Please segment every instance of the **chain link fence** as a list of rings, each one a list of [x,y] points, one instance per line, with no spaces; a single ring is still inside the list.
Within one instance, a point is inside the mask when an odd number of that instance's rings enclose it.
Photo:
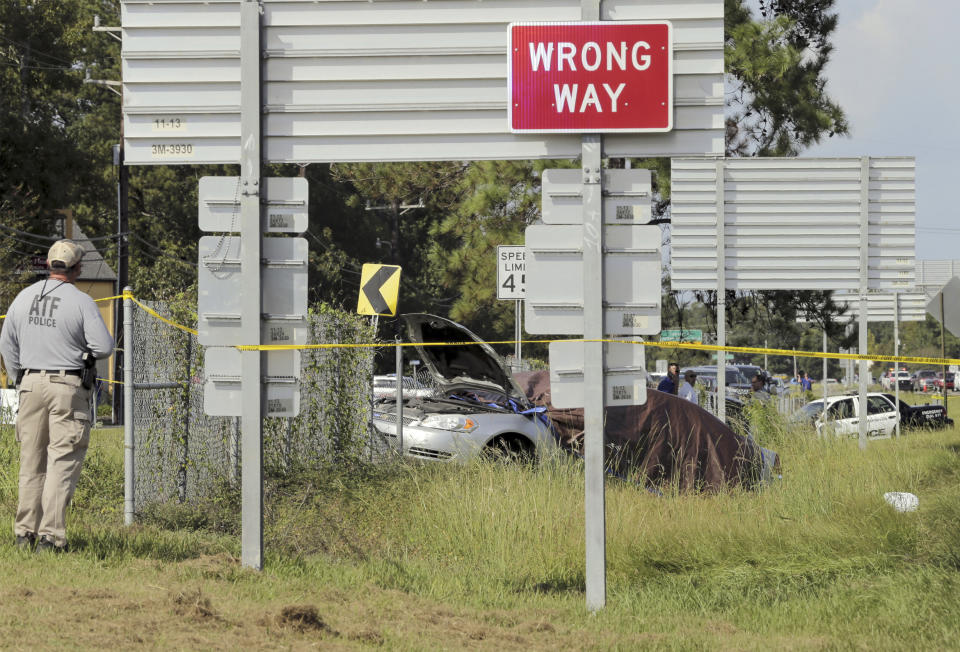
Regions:
[[[135,306],[133,314],[133,343],[126,343],[133,356],[133,406],[134,450],[135,503],[139,512],[152,504],[170,502],[193,502],[225,484],[238,484],[240,476],[240,418],[207,416],[203,410],[204,374],[204,348],[198,344],[196,335],[174,328]],[[264,471],[266,475],[321,468],[326,465],[357,463],[380,454],[369,429],[374,350],[369,348],[304,349],[301,356],[301,397],[299,417],[291,419],[267,418],[263,424],[263,449]],[[375,339],[371,324],[359,316],[323,307],[309,314],[310,343],[366,343]],[[159,314],[172,319],[170,308],[162,302],[144,303]]]

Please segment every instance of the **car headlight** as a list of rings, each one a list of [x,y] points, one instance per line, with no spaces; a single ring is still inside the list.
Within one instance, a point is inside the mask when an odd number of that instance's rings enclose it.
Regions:
[[[479,427],[477,422],[471,418],[452,415],[431,415],[422,420],[419,425],[423,427],[454,431],[471,432]]]

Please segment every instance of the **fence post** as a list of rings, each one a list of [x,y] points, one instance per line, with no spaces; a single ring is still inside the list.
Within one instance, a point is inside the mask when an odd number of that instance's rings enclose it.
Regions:
[[[133,524],[135,509],[135,445],[134,432],[133,369],[134,347],[132,289],[129,285],[123,288],[123,327],[124,349],[123,356],[124,448],[124,524],[128,526]]]
[[[401,339],[398,334],[395,341],[396,367],[396,430],[399,443],[399,457],[402,461],[404,454],[403,427],[403,411],[404,406],[403,399],[403,353],[401,343]]]
[[[183,405],[184,417],[184,431],[182,437],[177,479],[179,503],[185,503],[187,496],[187,468],[189,456],[190,426],[190,417],[191,401],[190,397],[191,387],[191,364],[193,352],[192,341],[192,335],[187,332],[186,363],[186,383],[183,389],[184,393]]]
[[[231,426],[228,438],[228,456],[229,474],[230,480],[236,482],[239,477],[238,469],[240,453],[240,417],[234,417],[231,421]]]

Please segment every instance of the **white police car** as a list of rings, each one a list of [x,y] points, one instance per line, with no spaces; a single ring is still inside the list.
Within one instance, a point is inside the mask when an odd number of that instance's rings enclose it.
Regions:
[[[892,436],[900,417],[897,409],[887,397],[880,393],[868,393],[866,411],[862,410],[859,401],[859,394],[830,396],[826,398],[826,414],[824,415],[824,399],[814,400],[807,404],[794,415],[794,419],[813,422],[819,435],[830,434],[855,437],[859,435],[860,419],[867,419],[867,437],[872,438],[888,438]]]

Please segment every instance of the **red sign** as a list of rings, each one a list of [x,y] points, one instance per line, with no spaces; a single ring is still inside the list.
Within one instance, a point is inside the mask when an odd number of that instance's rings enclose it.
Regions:
[[[508,114],[511,132],[662,132],[671,130],[673,125],[672,50],[672,28],[669,22],[630,22],[606,21],[569,23],[514,23],[509,26],[509,73],[510,101]]]

